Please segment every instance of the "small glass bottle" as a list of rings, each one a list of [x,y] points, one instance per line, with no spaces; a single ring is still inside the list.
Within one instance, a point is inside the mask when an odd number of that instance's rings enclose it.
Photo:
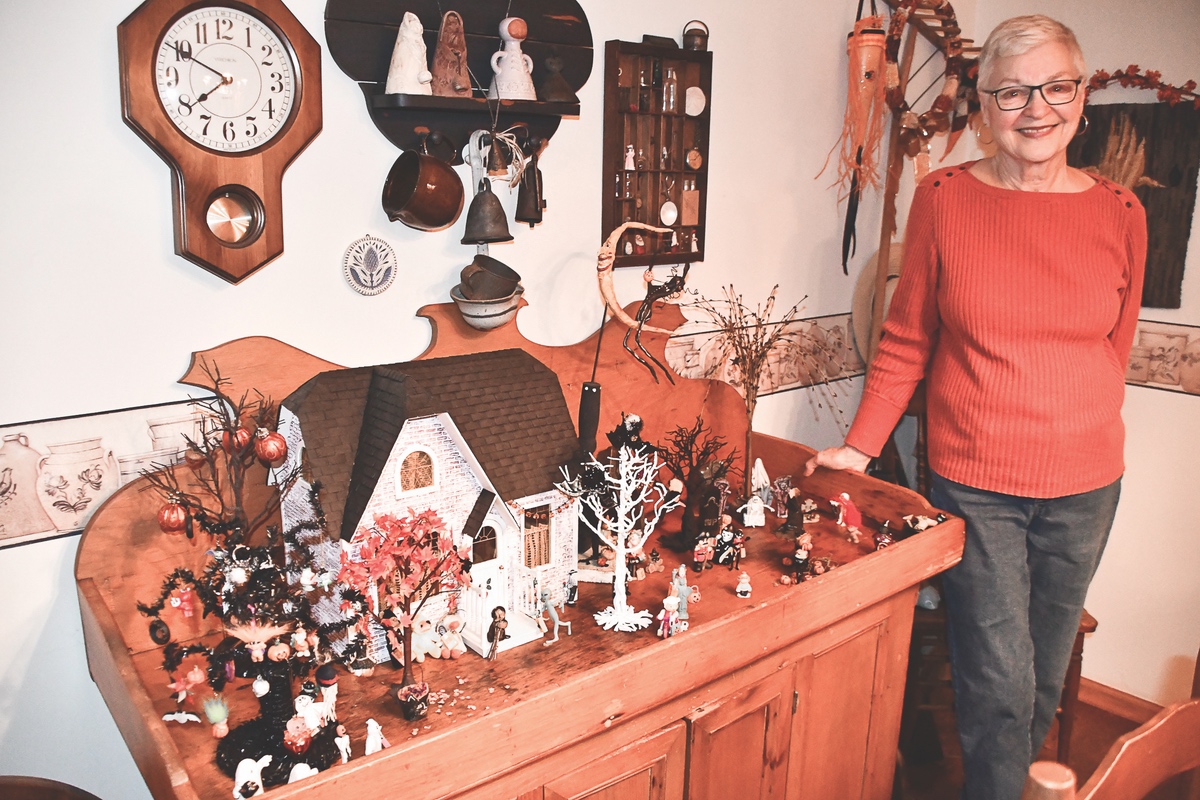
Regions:
[[[677,109],[678,91],[678,80],[674,68],[669,67],[666,71],[666,76],[663,82],[662,99],[662,111],[665,113],[676,113]]]

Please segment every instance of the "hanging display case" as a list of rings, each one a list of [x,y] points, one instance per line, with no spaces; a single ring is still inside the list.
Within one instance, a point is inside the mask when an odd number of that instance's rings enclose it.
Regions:
[[[615,267],[702,261],[704,254],[712,74],[712,52],[615,41],[606,42],[605,52],[602,240],[626,220],[671,229],[671,234],[629,230],[617,244]]]

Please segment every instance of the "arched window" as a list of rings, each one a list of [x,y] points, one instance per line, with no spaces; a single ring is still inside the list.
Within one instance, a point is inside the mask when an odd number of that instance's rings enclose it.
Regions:
[[[484,524],[474,536],[472,552],[472,562],[476,564],[489,561],[495,559],[497,555],[497,533],[495,527],[489,524]]]
[[[428,452],[416,450],[404,457],[400,470],[400,492],[407,492],[429,487],[434,484],[434,466],[432,457]]]

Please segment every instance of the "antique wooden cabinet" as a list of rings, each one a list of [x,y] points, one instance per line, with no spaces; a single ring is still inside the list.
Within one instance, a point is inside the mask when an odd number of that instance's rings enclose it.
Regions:
[[[350,732],[354,758],[304,781],[269,790],[266,797],[341,800],[352,797],[560,800],[785,798],[884,800],[890,796],[914,603],[919,582],[958,562],[963,544],[963,524],[953,518],[876,553],[868,536],[852,545],[827,517],[814,527],[814,556],[828,556],[841,566],[801,585],[781,585],[782,558],[791,555],[792,539],[770,532],[776,521],[768,514],[768,528],[753,529],[742,569],[750,574],[754,593],[748,600],[734,595],[737,573],[720,566],[688,579],[701,588],[701,602],[690,605],[690,629],[663,641],[652,628],[635,634],[602,631],[589,617],[609,603],[609,587],[582,584],[578,604],[565,610],[574,633],[545,648],[533,642],[487,661],[469,653],[458,661],[425,660],[424,679],[446,695],[424,721],[404,723],[387,691],[399,675],[384,668],[368,679],[342,674],[337,713]],[[136,601],[158,596],[163,575],[178,565],[197,568],[204,549],[160,533],[154,516],[161,501],[134,483],[118,491],[94,517],[79,547],[76,574],[90,669],[155,798],[229,798],[232,782],[213,765],[214,742],[206,726],[163,722],[176,705]],[[821,472],[796,481],[804,494],[821,500],[847,490],[873,527],[886,519],[897,529],[904,514],[932,511],[916,493],[855,474]],[[291,363],[260,345],[257,374],[290,367],[296,375],[265,381],[278,397],[332,364],[307,356]],[[771,475],[799,475],[811,449],[756,433],[755,448]],[[667,572],[630,583],[630,603],[657,614],[666,590]],[[258,713],[246,679],[224,692],[235,723]],[[170,621],[178,639],[218,640],[220,629],[197,617]],[[372,756],[362,756],[366,719],[380,720],[393,746]],[[687,396],[676,387],[642,388],[644,408],[671,394]],[[655,539],[668,569],[686,559]],[[557,369],[564,385],[577,377],[565,360]],[[709,397],[731,389],[712,386]],[[669,518],[658,536],[671,534]],[[585,375],[591,359],[578,359]]]

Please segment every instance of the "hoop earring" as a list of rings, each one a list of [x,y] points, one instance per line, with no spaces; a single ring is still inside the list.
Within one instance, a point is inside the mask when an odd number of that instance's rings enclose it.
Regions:
[[[990,128],[985,125],[977,128],[974,132],[977,141],[981,146],[986,147],[991,146],[994,142],[994,135],[990,135],[988,141],[984,142],[981,135],[986,129],[991,134]]]
[[[1077,137],[1084,135],[1088,129],[1090,124],[1088,119],[1085,114],[1081,116],[1082,127],[1077,128],[1077,131],[1075,135]]]

